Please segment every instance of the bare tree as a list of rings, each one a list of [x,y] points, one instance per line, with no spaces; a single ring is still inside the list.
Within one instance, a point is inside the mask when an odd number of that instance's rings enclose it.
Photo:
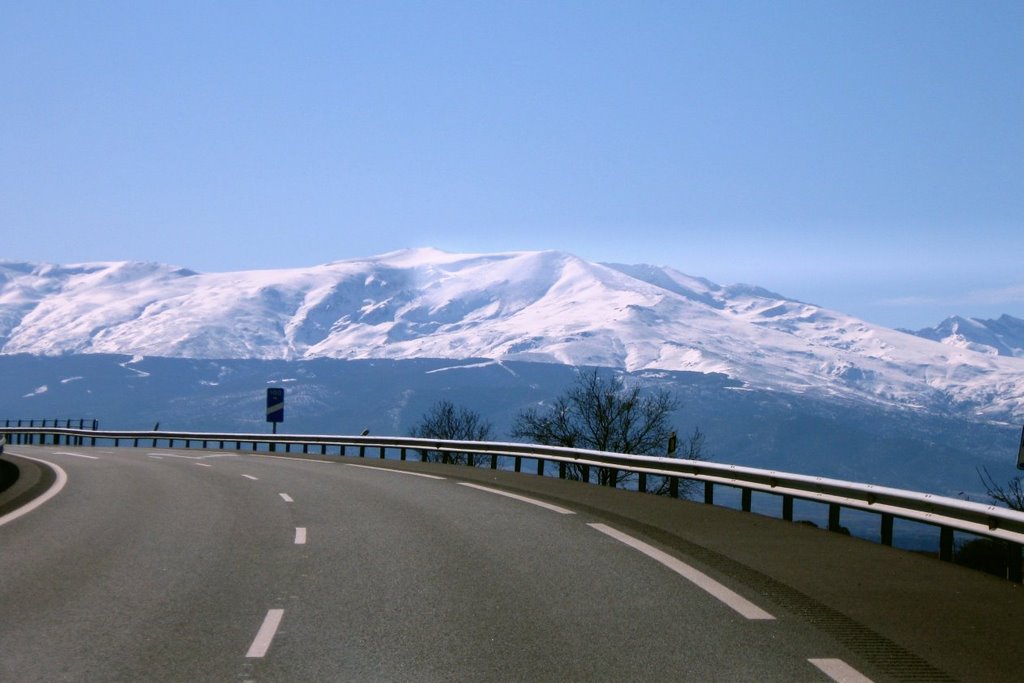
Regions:
[[[985,467],[976,469],[989,497],[1013,510],[1024,511],[1024,477],[1017,476],[1009,480],[1005,488],[997,483]]]
[[[420,422],[411,430],[410,435],[417,438],[426,438],[444,440],[475,441],[486,441],[490,437],[492,426],[475,411],[458,406],[447,400],[437,401],[422,417]],[[489,456],[476,456],[470,453],[458,453],[446,451],[426,451],[422,453],[424,460],[449,464],[483,465],[489,462]]]
[[[678,407],[678,401],[664,389],[643,395],[638,385],[627,387],[620,375],[600,373],[596,368],[580,374],[575,384],[553,402],[550,407],[543,411],[533,408],[520,412],[513,426],[512,436],[541,444],[632,454],[666,455],[669,437],[673,433],[671,415]],[[631,477],[630,473],[601,466],[598,470],[598,483],[605,485],[619,485]],[[589,478],[589,470],[583,465],[565,463],[567,478],[581,480]],[[698,429],[688,446],[699,454],[704,438]]]

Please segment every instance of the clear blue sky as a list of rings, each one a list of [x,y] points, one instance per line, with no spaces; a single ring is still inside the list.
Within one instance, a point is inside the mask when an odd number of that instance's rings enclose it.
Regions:
[[[591,260],[667,265],[723,283],[749,282],[891,326],[922,327],[950,314],[1024,316],[1024,2],[822,2],[252,2],[62,2],[3,0],[0,14],[0,259],[61,262],[133,259],[167,262],[207,271],[301,266],[425,245],[454,251],[565,250]]]

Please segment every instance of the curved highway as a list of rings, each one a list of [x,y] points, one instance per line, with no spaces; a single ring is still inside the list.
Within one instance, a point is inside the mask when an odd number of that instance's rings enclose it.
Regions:
[[[856,620],[856,609],[833,609],[811,594],[788,588],[741,558],[730,559],[709,544],[699,545],[644,522],[639,495],[498,472],[351,459],[263,456],[209,451],[16,447],[7,451],[51,464],[63,489],[26,514],[0,516],[0,681],[617,681],[640,680],[733,681],[936,680],[954,680],[926,648],[916,652]],[[696,524],[711,511],[701,506],[662,500],[685,512],[681,524]],[[821,542],[824,534],[745,515],[757,538],[759,524],[775,524]],[[535,491],[512,488],[530,478]],[[981,577],[994,591],[1009,586]],[[998,665],[985,680],[999,680]]]

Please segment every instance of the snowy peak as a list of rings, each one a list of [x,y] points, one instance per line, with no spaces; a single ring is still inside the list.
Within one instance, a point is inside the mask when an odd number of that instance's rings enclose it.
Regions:
[[[962,348],[985,354],[1024,358],[1024,320],[1006,314],[995,320],[985,320],[955,316],[947,318],[934,328],[925,328],[911,333],[924,338],[940,342],[956,348]]]
[[[0,262],[0,354],[110,353],[191,358],[252,359],[483,358],[607,366],[627,370],[719,372],[754,387],[923,410],[954,410],[991,420],[1024,415],[1024,358],[1020,357],[1022,321],[1007,317],[994,321],[955,321],[962,344],[948,344],[949,334],[937,334],[947,344],[874,325],[846,315],[749,285],[724,286],[665,267],[592,263],[558,251],[457,255],[423,247],[306,268],[201,274],[171,266],[133,262],[56,265]]]

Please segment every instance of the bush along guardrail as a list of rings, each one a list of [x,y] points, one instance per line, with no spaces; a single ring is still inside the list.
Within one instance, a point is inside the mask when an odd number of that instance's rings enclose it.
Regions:
[[[492,467],[524,472],[524,464],[532,461],[536,475],[545,476],[548,463],[556,463],[559,477],[566,478],[569,464],[582,474],[582,480],[591,482],[591,472],[600,468],[636,473],[639,491],[648,492],[648,477],[666,477],[668,494],[679,497],[680,481],[703,482],[703,502],[713,505],[717,486],[740,490],[742,510],[751,512],[753,492],[766,493],[781,499],[781,518],[792,522],[794,500],[805,500],[828,505],[828,529],[840,532],[842,509],[856,509],[880,515],[880,543],[892,546],[894,519],[906,519],[940,528],[939,557],[946,562],[954,560],[955,532],[964,532],[999,542],[1005,558],[1003,576],[1021,584],[1024,537],[1024,513],[1005,508],[925,493],[826,478],[709,462],[662,457],[631,455],[519,443],[457,441],[400,437],[135,431],[113,431],[54,426],[5,425],[0,430],[9,445],[103,445],[143,447],[193,448],[247,451],[292,452],[345,456],[352,447],[364,458],[372,450],[383,460],[389,450],[404,461],[411,455],[420,460],[432,459]],[[616,476],[602,478],[614,482]]]

